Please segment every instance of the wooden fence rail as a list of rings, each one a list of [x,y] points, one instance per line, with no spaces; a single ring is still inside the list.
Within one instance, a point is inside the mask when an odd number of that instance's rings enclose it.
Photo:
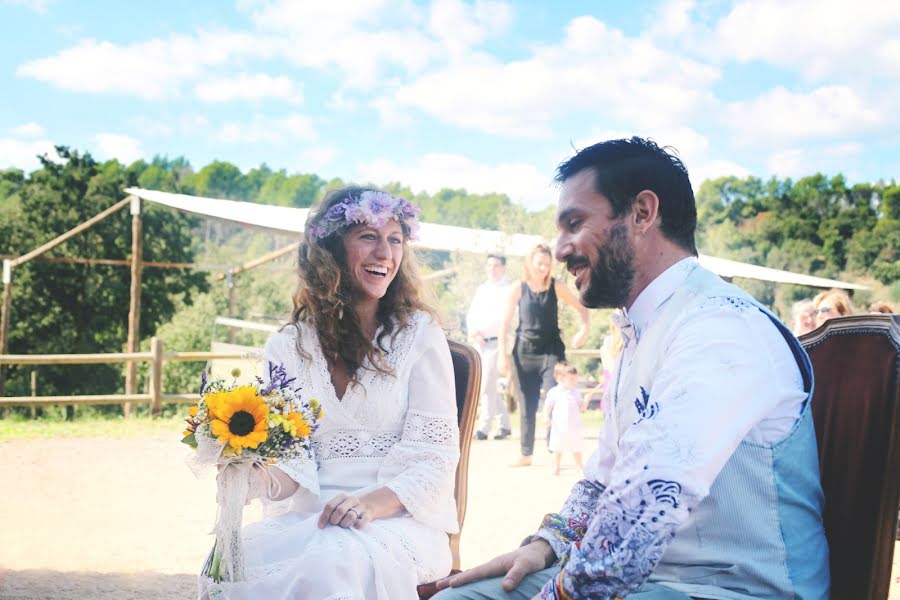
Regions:
[[[190,403],[196,401],[197,394],[167,394],[162,391],[162,376],[165,362],[206,362],[212,360],[223,360],[244,358],[246,354],[237,352],[164,352],[162,339],[154,337],[151,340],[151,350],[147,352],[91,354],[27,355],[9,355],[0,354],[0,365],[52,365],[138,363],[150,363],[149,386],[149,393],[143,394],[58,395],[54,396],[8,396],[0,397],[0,407],[13,406],[22,406],[123,404],[131,402],[149,402],[151,415],[156,416],[160,413],[163,403]]]

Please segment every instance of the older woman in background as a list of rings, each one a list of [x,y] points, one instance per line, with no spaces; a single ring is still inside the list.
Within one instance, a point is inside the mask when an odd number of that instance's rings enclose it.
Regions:
[[[819,327],[828,320],[836,317],[851,316],[854,311],[850,298],[844,291],[836,289],[832,289],[821,293],[816,296],[813,301],[815,308],[816,327]]]

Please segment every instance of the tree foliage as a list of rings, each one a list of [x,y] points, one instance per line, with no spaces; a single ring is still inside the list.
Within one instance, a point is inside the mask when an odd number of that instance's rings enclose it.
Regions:
[[[126,343],[130,280],[127,267],[106,265],[64,264],[32,260],[14,270],[9,352],[20,354],[92,353],[121,351]],[[101,212],[123,197],[123,188],[136,185],[141,169],[129,169],[114,161],[98,163],[89,155],[58,146],[59,161],[42,158],[42,167],[24,180],[16,193],[17,211],[0,240],[0,252],[19,256],[54,238]],[[193,295],[207,288],[206,275],[188,270],[144,268],[140,336],[149,336],[175,313],[175,300],[190,304]],[[143,218],[143,254],[146,261],[192,262],[195,250],[191,230],[196,221],[183,215],[145,203]],[[131,251],[131,218],[127,208],[112,215],[51,251],[50,256],[110,259],[129,259]],[[57,393],[111,393],[121,388],[121,366],[97,366],[41,367],[38,384],[42,395]],[[28,394],[30,374],[23,368],[11,368],[7,388],[12,394]]]
[[[900,187],[892,182],[848,184],[844,177],[817,174],[797,180],[725,177],[703,183],[697,194],[699,224],[698,241],[701,252],[781,269],[884,285],[878,291],[900,296]],[[310,207],[329,190],[346,185],[341,178],[326,180],[313,173],[291,173],[261,165],[245,172],[227,161],[214,161],[195,172],[184,158],[159,157],[125,166],[113,161],[98,163],[89,155],[59,147],[60,161],[43,159],[41,168],[28,175],[17,169],[0,170],[0,253],[19,255],[77,225],[117,201],[127,186],[294,207]],[[129,280],[126,267],[70,265],[33,261],[15,271],[11,353],[111,352],[123,349],[127,330]],[[228,312],[227,288],[208,274],[194,271],[148,268],[144,269],[141,337],[146,347],[150,335],[160,335],[170,350],[207,350],[214,316]],[[211,221],[201,221],[146,203],[144,211],[144,258],[150,260],[236,265],[292,242],[287,239]],[[555,236],[554,207],[531,213],[500,193],[472,194],[461,188],[443,189],[431,195],[396,182],[382,187],[421,205],[423,222],[542,235],[548,242]],[[484,257],[466,253],[424,252],[426,271],[456,267],[456,274],[431,280],[452,335],[463,338],[462,322],[476,285],[482,280]],[[267,272],[258,271],[238,277],[237,314],[240,318],[285,317],[294,280],[288,256]],[[54,256],[124,259],[130,256],[130,217],[124,210],[52,252]],[[38,393],[107,393],[122,389],[120,366],[41,368]],[[815,293],[808,288],[742,280],[737,283],[784,315],[794,300]],[[166,391],[187,391],[194,382],[198,365],[175,365],[166,371]],[[26,370],[12,369],[9,393],[28,394]],[[595,315],[592,342],[597,345],[606,329],[605,314]],[[578,328],[574,313],[563,311],[562,324],[567,337]],[[521,260],[509,258],[509,279],[520,276]]]
[[[849,187],[843,176],[828,177],[820,173],[797,180],[724,177],[704,182],[697,195],[700,249],[710,254],[747,261],[756,264],[832,278],[839,277],[871,280],[888,287],[900,278],[900,187],[894,183],[860,183]],[[795,299],[811,295],[810,290],[793,286],[776,291],[774,284],[748,284],[743,287],[757,286],[760,299],[775,305],[783,315]]]

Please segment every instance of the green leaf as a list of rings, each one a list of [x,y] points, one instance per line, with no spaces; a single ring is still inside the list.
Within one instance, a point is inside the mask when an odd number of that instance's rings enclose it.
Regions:
[[[197,448],[197,443],[194,432],[182,438],[181,442],[186,444],[195,449]]]

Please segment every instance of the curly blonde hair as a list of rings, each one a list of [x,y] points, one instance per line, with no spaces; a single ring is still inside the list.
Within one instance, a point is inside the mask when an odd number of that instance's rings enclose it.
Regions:
[[[382,330],[374,341],[368,338],[353,307],[354,296],[342,237],[356,226],[352,225],[319,239],[314,233],[315,227],[325,216],[329,208],[349,198],[359,197],[362,192],[375,189],[354,186],[331,191],[317,208],[310,210],[298,255],[298,286],[293,298],[292,324],[306,323],[315,329],[325,357],[332,365],[342,360],[350,376],[350,384],[358,383],[358,372],[367,357],[372,369],[383,373],[394,374],[385,359],[385,339],[394,332],[407,326],[415,312],[425,312],[437,321],[438,315],[432,295],[425,286],[419,272],[416,254],[408,244],[411,230],[403,223],[403,256],[396,275],[378,305],[376,319]],[[297,347],[304,356],[310,356],[304,349]]]

